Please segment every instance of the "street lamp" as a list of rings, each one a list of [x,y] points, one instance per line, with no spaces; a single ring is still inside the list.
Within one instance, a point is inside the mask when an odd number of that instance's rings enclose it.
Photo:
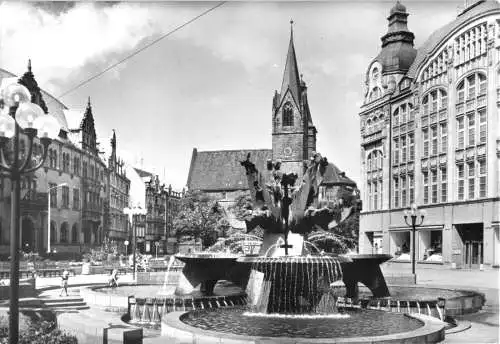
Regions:
[[[416,237],[415,232],[416,234],[417,227],[421,226],[424,220],[425,212],[421,210],[419,210],[417,205],[413,202],[410,209],[404,211],[404,219],[406,224],[411,227],[412,233],[412,274],[415,275],[415,265],[416,259],[415,255],[416,249]],[[417,223],[417,218],[420,217],[419,223]],[[412,219],[410,224],[408,218]]]
[[[142,208],[139,206],[134,206],[136,207],[128,208],[128,207],[123,209],[124,214],[126,214],[129,216],[129,220],[132,225],[133,237],[133,268],[134,280],[136,280],[136,274],[137,270],[136,265],[136,254],[137,240],[136,217],[139,215],[145,215],[147,214],[147,210]]]
[[[57,189],[59,187],[65,186],[68,184],[66,183],[61,183],[61,184],[51,187],[49,187],[47,191],[48,195],[48,208],[47,225],[48,233],[47,238],[48,236],[47,254],[51,252],[51,244],[50,246],[51,240],[51,195],[50,191],[53,189]]]
[[[19,340],[19,282],[20,216],[20,181],[22,175],[33,172],[42,166],[46,159],[49,145],[59,134],[60,126],[57,120],[52,116],[44,113],[39,106],[31,102],[31,95],[28,89],[24,86],[14,82],[7,83],[3,82],[0,88],[0,171],[5,171],[12,183],[11,196],[10,253],[11,257],[10,272],[10,290],[9,343],[17,344]],[[43,147],[43,153],[40,161],[32,161],[33,145],[36,135]],[[24,157],[20,156],[20,131],[28,137],[27,153]],[[8,141],[12,141],[13,153],[10,157],[6,154]]]

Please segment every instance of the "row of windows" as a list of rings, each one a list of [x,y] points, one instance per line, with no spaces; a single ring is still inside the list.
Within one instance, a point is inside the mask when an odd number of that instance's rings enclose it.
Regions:
[[[382,180],[372,180],[374,181],[369,181],[367,185],[368,193],[368,209],[371,210],[377,210],[382,208],[382,204],[383,186]]]
[[[457,143],[456,147],[459,149],[463,149],[466,146],[474,146],[474,145],[486,143],[487,137],[487,114],[486,109],[481,109],[481,110],[457,117]]]
[[[79,176],[81,171],[80,169],[81,165],[81,158],[74,156],[72,165],[70,162],[70,154],[63,151],[62,156],[62,168],[63,172],[69,173],[73,173]],[[93,179],[98,180],[104,181],[104,170],[98,167],[88,163],[84,161],[82,171],[83,169],[83,177],[88,177]],[[49,167],[55,169],[59,169],[58,160],[58,154],[56,149],[49,149],[48,153],[48,157],[45,163]],[[34,154],[41,154],[42,147],[38,145],[34,145]],[[71,165],[74,168],[71,171]]]
[[[382,151],[378,150],[374,150],[368,154],[367,161],[367,170],[368,172],[372,171],[381,170],[383,167],[383,155]]]
[[[415,202],[414,177],[413,175],[409,174],[408,175],[398,176],[393,179],[393,207],[397,208],[402,207],[410,206],[411,204]]]
[[[486,22],[485,22],[473,28],[472,28],[455,39],[454,47],[457,63],[463,63],[472,59],[478,56],[486,53],[487,49],[487,31]]]
[[[57,236],[56,223],[53,221],[51,221],[50,232],[51,232],[50,239],[51,243],[79,243],[79,235],[78,226],[75,222],[72,227],[70,232],[69,228],[69,224],[67,222],[63,222],[60,227],[59,238]],[[90,231],[84,231],[84,243],[90,243],[91,239],[91,235]]]
[[[442,123],[425,128],[422,129],[422,136],[423,148],[422,157],[426,158],[430,156],[434,156],[443,153],[447,153],[448,143],[448,129],[447,122],[442,122]]]
[[[456,102],[461,103],[467,100],[473,99],[478,96],[486,94],[487,88],[487,80],[485,75],[481,73],[476,73],[469,76],[465,79],[461,81],[457,88],[457,98]]]
[[[458,200],[473,200],[473,199],[486,197],[487,193],[487,182],[486,175],[487,169],[485,160],[479,160],[457,165],[457,196]]]
[[[99,209],[104,203],[103,199],[99,197],[99,193],[88,191],[84,193],[83,204],[83,208]],[[70,190],[68,186],[63,186],[60,188],[62,193],[61,202],[61,208],[68,209],[70,208]],[[50,201],[51,207],[58,208],[58,189],[57,184],[49,183],[50,193]],[[80,201],[80,190],[74,187],[73,191],[73,195],[72,210],[79,210],[81,206]]]
[[[414,161],[415,157],[415,143],[413,134],[409,134],[407,135],[403,135],[393,140],[393,164],[404,163]]]

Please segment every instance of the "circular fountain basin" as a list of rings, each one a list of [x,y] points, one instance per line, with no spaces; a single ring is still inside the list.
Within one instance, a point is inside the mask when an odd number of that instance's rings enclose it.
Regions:
[[[444,339],[444,324],[417,319],[407,315],[375,310],[349,309],[340,314],[331,314],[326,316],[316,315],[309,316],[305,315],[294,316],[286,315],[271,316],[265,315],[248,315],[246,307],[235,307],[222,310],[198,310],[185,313],[177,312],[168,314],[162,321],[162,335],[169,340],[181,340],[190,338],[189,342],[218,343],[254,343],[266,340],[275,343],[289,343],[293,337],[293,343],[373,343],[399,343],[410,339],[416,342],[436,343]]]

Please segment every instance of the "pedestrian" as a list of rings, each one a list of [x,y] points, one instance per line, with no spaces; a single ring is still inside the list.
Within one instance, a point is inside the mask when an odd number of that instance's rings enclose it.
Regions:
[[[114,268],[110,276],[109,281],[109,286],[113,288],[118,286],[117,282],[118,278],[117,276],[118,274],[118,270]]]
[[[68,288],[69,272],[65,269],[61,277],[61,288],[60,295],[58,296],[62,296],[63,290],[65,293],[67,297],[68,295]]]

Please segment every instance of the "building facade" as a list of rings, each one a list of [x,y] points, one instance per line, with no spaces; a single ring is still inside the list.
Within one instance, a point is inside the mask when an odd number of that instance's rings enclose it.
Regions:
[[[398,2],[391,10],[388,19],[388,31],[382,38],[382,47],[377,57],[371,62],[366,71],[364,101],[360,114],[361,134],[362,197],[364,205],[360,218],[359,248],[361,253],[387,253],[406,261],[412,241],[409,229],[404,220],[404,211],[414,202],[427,213],[416,237],[416,256],[419,263],[440,263],[472,268],[485,264],[499,265],[500,189],[500,122],[499,117],[500,95],[500,4],[495,1],[477,1],[467,5],[455,20],[436,31],[417,49],[413,45],[414,35],[408,28],[406,7]]]
[[[166,253],[173,253],[174,247],[168,248],[170,238],[170,246],[175,246],[175,240],[172,240],[170,233],[172,233],[173,221],[180,207],[180,202],[183,196],[183,192],[173,191],[171,184],[167,187],[162,183],[157,175],[139,168],[128,165],[127,169],[130,180],[130,205],[133,207],[140,207],[146,210],[146,215],[142,216],[139,225],[135,228],[137,239],[137,248],[139,252],[145,254],[162,255]],[[133,229],[129,229],[129,241],[133,240]]]
[[[111,153],[108,160],[108,167],[107,182],[109,186],[108,191],[107,203],[105,209],[105,236],[113,250],[118,253],[122,253],[126,254],[127,250],[125,243],[129,238],[129,229],[128,216],[124,213],[124,209],[128,207],[129,203],[130,181],[127,177],[124,162],[117,157],[117,143],[115,130],[111,139]]]
[[[79,253],[101,244],[103,237],[103,208],[105,204],[107,184],[106,167],[99,155],[90,100],[85,111],[76,111],[70,110],[58,100],[39,88],[29,63],[27,72],[20,78],[0,68],[0,83],[18,82],[27,87],[32,96],[31,101],[37,104],[46,112],[54,116],[61,126],[60,134],[49,146],[47,158],[43,167],[31,174],[23,178],[21,197],[21,244],[24,251],[41,253],[53,252],[66,252]],[[10,181],[7,175],[0,175],[0,254],[8,254],[10,241]],[[42,146],[36,138],[33,150],[35,159],[41,159]],[[27,150],[27,139],[21,134],[21,154]],[[47,217],[50,211],[50,225]],[[50,191],[50,206],[48,195]]]

